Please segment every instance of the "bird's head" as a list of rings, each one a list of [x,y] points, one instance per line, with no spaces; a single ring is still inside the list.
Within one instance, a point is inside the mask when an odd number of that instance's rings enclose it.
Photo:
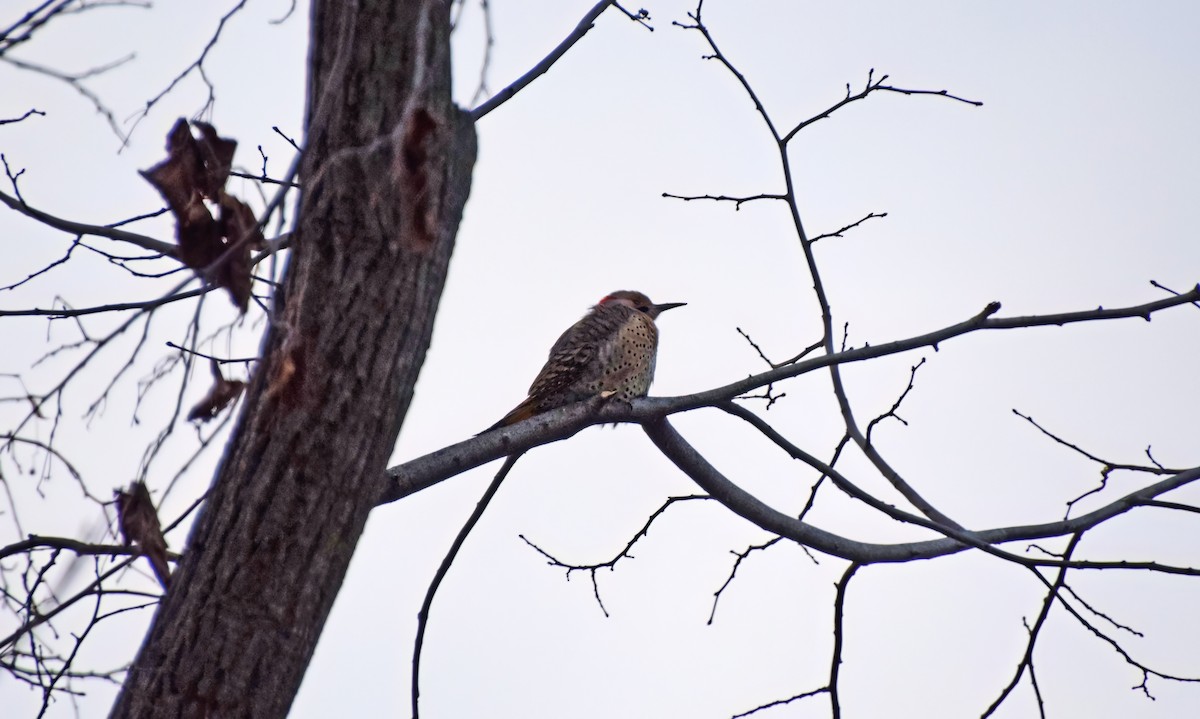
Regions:
[[[635,309],[647,315],[652,319],[656,318],[664,311],[685,305],[687,303],[674,303],[654,304],[645,294],[635,291],[621,290],[609,294],[598,303],[600,306],[612,304],[622,304]]]

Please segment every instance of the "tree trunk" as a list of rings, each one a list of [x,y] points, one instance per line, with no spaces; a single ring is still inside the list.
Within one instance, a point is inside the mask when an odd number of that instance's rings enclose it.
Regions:
[[[288,268],[239,421],[169,591],[164,598],[112,712],[113,717],[284,717],[290,708],[369,513],[383,491],[385,467],[424,360],[475,158],[475,136],[469,117],[450,101],[449,2],[443,0],[316,0],[312,9],[305,150],[300,176],[304,189]]]

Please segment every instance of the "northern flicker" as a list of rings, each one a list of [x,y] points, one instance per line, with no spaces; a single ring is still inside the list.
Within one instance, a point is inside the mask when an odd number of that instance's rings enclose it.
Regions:
[[[168,563],[167,546],[155,508],[147,487],[143,481],[137,480],[131,484],[128,490],[116,490],[114,493],[120,531],[126,545],[136,544],[143,555],[147,557],[156,576],[165,590],[169,587],[171,573]]]
[[[616,398],[627,402],[647,394],[655,369],[658,334],[654,320],[663,312],[687,303],[654,304],[641,292],[621,290],[607,295],[582,318],[562,334],[550,351],[548,360],[531,385],[528,398],[486,431],[515,423],[540,413],[599,395]]]

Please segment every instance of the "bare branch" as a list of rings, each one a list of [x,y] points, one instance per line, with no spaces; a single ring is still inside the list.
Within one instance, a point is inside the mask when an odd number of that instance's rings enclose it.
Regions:
[[[1090,513],[1072,519],[1036,525],[1007,527],[974,532],[933,524],[914,517],[913,523],[943,532],[947,538],[894,544],[874,544],[846,538],[792,518],[768,506],[730,481],[710,464],[675,431],[665,419],[643,423],[644,431],[662,452],[704,490],[731,510],[764,530],[778,534],[827,554],[844,558],[862,564],[902,561],[954,554],[973,546],[1026,566],[1069,566],[1083,568],[1138,568],[1179,574],[1200,575],[1200,570],[1145,563],[1123,562],[1071,562],[1055,560],[1028,560],[996,549],[993,545],[1014,541],[1023,541],[1080,532],[1140,505],[1145,500],[1200,479],[1200,466],[1131,493]]]
[[[484,55],[480,65],[479,78],[477,88],[471,99],[471,105],[477,105],[482,99],[491,95],[488,83],[488,74],[491,64],[495,40],[493,31],[491,9],[488,0],[479,0],[480,9],[482,17],[484,30]]]
[[[704,24],[701,18],[703,0],[698,0],[697,7],[694,13],[687,13],[693,24],[686,24],[675,21],[672,24],[685,30],[695,30],[702,34],[713,54],[702,57],[707,60],[716,60],[724,66],[736,79],[752,102],[776,142],[780,142],[780,136],[773,121],[758,96],[742,73],[735,68],[717,46],[714,38]],[[791,191],[789,185],[789,193],[784,196],[790,199]]]
[[[1072,587],[1064,582],[1061,589],[1071,596],[1071,598],[1088,612],[1097,617],[1103,620],[1115,628],[1121,630],[1139,638],[1145,637],[1145,634],[1117,621],[1107,614],[1094,607],[1080,596]]]
[[[919,336],[829,354],[780,367],[718,388],[678,397],[637,399],[628,408],[615,402],[597,408],[597,402],[583,402],[540,415],[515,425],[480,435],[394,467],[388,470],[390,480],[379,503],[386,504],[433,485],[449,477],[515,452],[567,438],[585,427],[600,423],[653,421],[671,414],[720,404],[760,387],[822,368],[896,354],[926,346],[938,347],[942,342],[983,329],[1014,329],[1023,325],[1009,319],[989,319],[999,308],[996,302],[977,315],[963,322]],[[1021,318],[1029,326],[1091,321],[1124,317],[1142,317],[1167,308],[1200,299],[1200,287],[1182,296],[1115,310],[1100,310]],[[1174,475],[1174,480],[1190,477],[1190,471]],[[1163,489],[1141,499],[1150,499],[1167,490]],[[1051,532],[1055,535],[1069,532]]]
[[[902,403],[914,387],[915,378],[917,371],[926,363],[926,358],[922,357],[918,363],[910,368],[910,378],[908,384],[894,403],[889,410],[873,419],[868,425],[865,434],[867,444],[871,444],[871,437],[873,429],[881,422],[889,417],[894,419],[907,426],[907,422],[897,414]]]
[[[712,195],[684,196],[663,192],[661,196],[665,198],[678,199],[687,202],[698,200],[706,200],[720,202],[735,202],[735,211],[740,210],[741,205],[745,203],[761,200],[787,200],[787,195],[765,194],[737,197],[721,195]]]
[[[1016,416],[1020,417],[1036,428],[1043,434],[1057,443],[1068,448],[1090,460],[1102,466],[1102,474],[1106,477],[1114,470],[1124,470],[1161,475],[1177,474],[1181,470],[1166,468],[1159,465],[1152,466],[1131,464],[1115,462],[1103,459],[1089,452],[1049,431],[1030,416],[1024,414],[1015,408],[1011,410]]]
[[[785,699],[777,700],[761,705],[745,712],[733,715],[730,719],[743,719],[765,710],[789,704],[796,701],[826,693],[829,691],[829,686],[806,692]]]
[[[300,184],[295,182],[279,180],[266,176],[265,171],[261,175],[256,175],[235,171],[228,173],[232,176],[264,183],[265,184],[284,185],[296,189],[300,188]]]
[[[196,289],[165,295],[154,299],[136,302],[116,303],[85,308],[40,309],[36,308],[24,310],[0,310],[0,317],[7,316],[43,316],[55,319],[84,316],[93,314],[134,310],[139,311],[154,309],[163,305],[203,295],[217,288],[211,284]]]
[[[503,481],[521,455],[515,453],[506,460],[491,482],[468,519],[460,530],[430,583],[421,608],[418,614],[418,625],[414,643],[411,696],[413,719],[418,719],[419,713],[420,662],[425,633],[433,600],[439,587],[470,532],[478,522]]]
[[[11,25],[0,32],[0,55],[18,45],[31,39],[35,31],[50,21],[57,15],[61,14],[73,0],[43,0],[45,1],[19,18]]]
[[[890,77],[885,74],[875,81],[874,76],[875,69],[871,68],[868,73],[868,77],[863,90],[856,94],[851,94],[849,82],[846,86],[846,97],[820,113],[799,123],[782,138],[782,142],[786,144],[800,131],[806,127],[829,117],[838,110],[847,105],[865,98],[876,91],[889,92],[906,95],[927,95],[943,97],[976,107],[983,106],[982,102],[970,100],[950,94],[947,90],[934,91],[926,90],[918,90],[899,88],[882,84]]]
[[[649,11],[643,8],[638,10],[636,13],[629,11],[618,2],[614,2],[613,5],[630,19],[640,24],[652,33],[654,29],[648,22],[650,18]]]
[[[763,362],[772,368],[777,366],[767,358],[760,346],[740,327],[735,327],[736,332],[743,337],[746,341],[755,351]]]
[[[549,565],[565,569],[568,582],[572,573],[578,571],[585,571],[589,572],[595,598],[605,617],[609,616],[600,595],[597,579],[597,572],[601,569],[615,570],[615,565],[624,558],[634,559],[631,549],[639,540],[647,536],[651,525],[672,506],[679,502],[693,500],[707,500],[712,498],[705,495],[670,496],[659,508],[650,515],[641,529],[629,540],[624,548],[608,561],[595,564],[571,564],[563,562],[533,542],[523,535],[518,535],[527,545],[547,559]]]
[[[878,213],[871,212],[864,217],[833,232],[818,235],[810,239],[810,244],[815,243],[820,240],[834,237],[843,238],[846,232],[857,227],[874,218],[887,218],[888,212]]]
[[[735,560],[726,579],[714,593],[709,617],[706,624],[713,625],[717,608],[720,599],[725,590],[731,585],[741,564],[754,552],[766,550],[780,542],[784,538],[776,536],[763,543],[749,546],[742,552],[730,552],[735,556]]]
[[[50,67],[24,61],[5,55],[0,56],[0,60],[20,69],[55,79],[65,83],[90,102],[97,113],[103,116],[111,129],[123,145],[128,141],[128,135],[123,132],[112,110],[102,101],[98,95],[83,84],[84,80],[102,74],[125,64],[135,58],[133,54],[77,74],[65,73]]]
[[[17,118],[0,119],[0,125],[16,123],[20,122],[34,115],[41,116],[46,116],[45,112],[32,108]]]
[[[1043,601],[1041,610],[1032,628],[1028,630],[1029,636],[1024,654],[1010,682],[982,715],[982,719],[986,719],[994,713],[1018,684],[1022,675],[1028,669],[1032,679],[1033,667],[1033,654],[1039,633],[1043,626],[1055,601],[1064,585],[1067,571],[1067,567],[1061,567],[1058,572]],[[1064,560],[1070,558],[1082,537],[1082,533],[1075,533],[1071,538],[1063,555]],[[1039,709],[1043,706],[1039,695],[1038,700]]]
[[[184,353],[210,360],[219,364],[236,363],[250,363],[258,361],[260,358],[256,357],[244,358],[221,358],[200,352],[193,349],[186,348],[167,340],[166,346]]]
[[[588,11],[569,35],[562,41],[544,58],[526,73],[483,103],[471,111],[472,120],[477,121],[513,97],[537,78],[546,72],[575,44],[586,35],[594,25],[595,20],[610,6],[614,4],[614,0],[600,0]],[[633,20],[641,22],[641,18],[630,16]]]
[[[53,537],[37,535],[31,535],[26,539],[0,548],[0,559],[40,549],[54,549],[70,551],[79,556],[140,556],[140,551],[134,547],[122,545],[96,544],[63,537]],[[178,560],[180,555],[176,553],[168,553],[172,560]]]
[[[1161,284],[1154,280],[1151,280],[1150,283],[1153,287],[1163,290],[1173,295],[1178,296],[1180,293],[1165,286]],[[1193,302],[1192,304],[1200,310],[1200,302]]]
[[[1154,699],[1148,688],[1147,683],[1152,676],[1167,680],[1184,683],[1200,683],[1200,677],[1187,677],[1159,671],[1136,659],[1115,640],[1107,635],[1081,615],[1069,602],[1065,601],[1061,595],[1057,596],[1060,605],[1086,629],[1096,637],[1108,645],[1131,666],[1141,671],[1143,675],[1143,681],[1134,689],[1141,689],[1147,698]]]
[[[0,153],[0,164],[3,164],[6,175],[18,200],[23,201],[19,187],[19,177],[24,174],[25,170],[24,168],[17,172],[13,173],[8,163],[7,158],[3,153]]]
[[[834,633],[834,644],[832,652],[829,685],[829,691],[831,703],[831,710],[833,719],[840,719],[841,713],[838,681],[842,662],[842,654],[844,643],[845,600],[849,582],[859,568],[859,564],[851,563],[846,570],[836,586],[837,590],[835,597],[833,629]]]
[[[125,144],[141,122],[148,115],[155,105],[168,95],[175,87],[193,72],[198,72],[208,91],[208,96],[202,110],[197,114],[201,114],[212,105],[215,100],[215,89],[205,73],[203,65],[209,54],[215,47],[227,22],[247,4],[248,0],[239,0],[239,2],[220,18],[217,27],[196,59],[176,76],[163,90],[146,102],[144,107],[133,116],[133,122],[125,138]]]
[[[111,226],[92,225],[64,219],[31,207],[18,198],[0,192],[0,202],[20,213],[51,227],[76,236],[96,236],[130,243],[136,246],[173,258],[176,253],[176,244],[166,242]]]
[[[292,146],[299,154],[302,150],[295,140],[286,134],[277,126],[272,126],[272,130]]]

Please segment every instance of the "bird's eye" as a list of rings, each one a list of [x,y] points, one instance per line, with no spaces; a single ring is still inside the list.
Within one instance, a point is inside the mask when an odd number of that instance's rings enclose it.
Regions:
[[[650,307],[646,305],[642,305],[637,307],[638,310],[644,313],[648,313],[650,309]]]

